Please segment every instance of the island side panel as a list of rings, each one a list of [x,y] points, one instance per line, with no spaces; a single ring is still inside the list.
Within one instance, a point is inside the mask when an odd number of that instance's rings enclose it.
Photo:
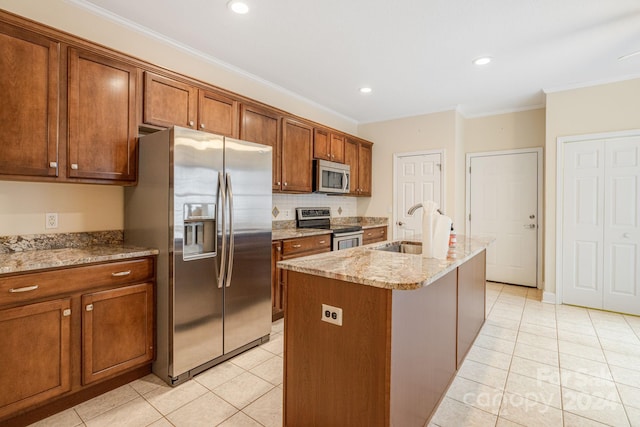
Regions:
[[[407,427],[426,425],[456,373],[456,291],[457,271],[454,270],[430,285],[415,290],[405,291],[393,291],[392,321],[391,380],[391,425]]]
[[[284,426],[296,427],[301,426],[389,426],[389,413],[391,290],[365,286],[286,270],[285,310]],[[338,326],[321,321],[323,303],[343,309],[343,326]]]
[[[486,250],[484,250],[458,267],[458,314],[457,365],[459,369],[466,355],[471,347],[485,320],[486,306]]]

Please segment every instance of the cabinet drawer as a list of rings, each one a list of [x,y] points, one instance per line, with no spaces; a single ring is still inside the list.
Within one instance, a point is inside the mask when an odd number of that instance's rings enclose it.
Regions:
[[[153,258],[147,258],[128,261],[117,262],[79,267],[62,268],[57,270],[35,273],[29,273],[17,276],[0,277],[0,306],[23,302],[52,296],[62,295],[86,289],[144,281],[152,279],[154,273]]]
[[[299,254],[303,254],[307,252],[315,252],[313,253],[329,251],[331,246],[331,234],[325,234],[323,235],[313,236],[296,239],[283,240],[282,256],[290,256]]]
[[[387,240],[387,227],[385,226],[383,227],[377,227],[373,228],[365,229],[363,235],[363,244],[368,244]]]

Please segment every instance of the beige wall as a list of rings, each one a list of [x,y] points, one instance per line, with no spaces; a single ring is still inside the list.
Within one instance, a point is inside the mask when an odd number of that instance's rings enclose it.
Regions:
[[[399,153],[445,149],[445,177],[447,194],[442,198],[445,202],[444,209],[448,215],[453,216],[455,211],[455,198],[450,186],[455,184],[455,165],[456,121],[458,117],[458,113],[452,110],[438,113],[360,125],[358,129],[359,135],[374,142],[372,167],[373,173],[371,198],[362,198],[358,200],[358,211],[360,215],[392,217],[393,199],[393,155]]]
[[[0,181],[0,236],[11,235],[49,233],[94,231],[123,229],[123,208],[124,194],[123,187],[74,184],[59,184]],[[45,229],[45,213],[58,213],[58,221],[59,227],[55,229]]]
[[[635,129],[640,129],[640,78],[620,82],[547,94],[546,123],[545,166],[545,214],[546,220],[545,239],[548,243],[545,252],[545,292],[556,293],[556,195],[557,137]]]
[[[184,51],[100,17],[63,0],[0,0],[0,8],[45,24],[150,62],[266,103],[289,112],[352,134],[356,133],[357,127],[355,122],[308,101],[290,92],[223,67],[210,60]],[[60,212],[60,228],[55,232],[80,231],[93,231],[109,229],[121,229],[123,225],[123,189],[118,187],[54,184],[18,183],[0,180],[0,235],[44,233],[44,212]]]
[[[545,108],[539,109],[467,119],[465,125],[464,148],[467,153],[518,149],[524,148],[543,147],[545,140]]]

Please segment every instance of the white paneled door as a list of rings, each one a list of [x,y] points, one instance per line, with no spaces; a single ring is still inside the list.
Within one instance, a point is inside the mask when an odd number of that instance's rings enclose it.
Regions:
[[[442,170],[442,153],[431,154],[408,153],[397,155],[395,165],[395,192],[396,214],[394,232],[394,238],[412,238],[422,233],[422,210],[418,210],[412,217],[407,214],[408,209],[415,204],[432,199],[442,208],[441,190]]]
[[[566,143],[564,149],[562,245],[562,275],[563,303],[573,304],[640,315],[640,279],[638,272],[640,261],[640,136]]]
[[[495,238],[495,242],[487,248],[487,280],[536,287],[538,278],[539,212],[539,176],[541,151],[534,151],[468,154],[469,173],[468,180],[468,235]]]

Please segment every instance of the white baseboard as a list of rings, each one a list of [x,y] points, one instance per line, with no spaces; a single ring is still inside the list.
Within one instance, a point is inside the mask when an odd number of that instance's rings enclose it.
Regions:
[[[557,302],[555,293],[543,291],[543,295],[542,300],[543,303],[556,304]]]

